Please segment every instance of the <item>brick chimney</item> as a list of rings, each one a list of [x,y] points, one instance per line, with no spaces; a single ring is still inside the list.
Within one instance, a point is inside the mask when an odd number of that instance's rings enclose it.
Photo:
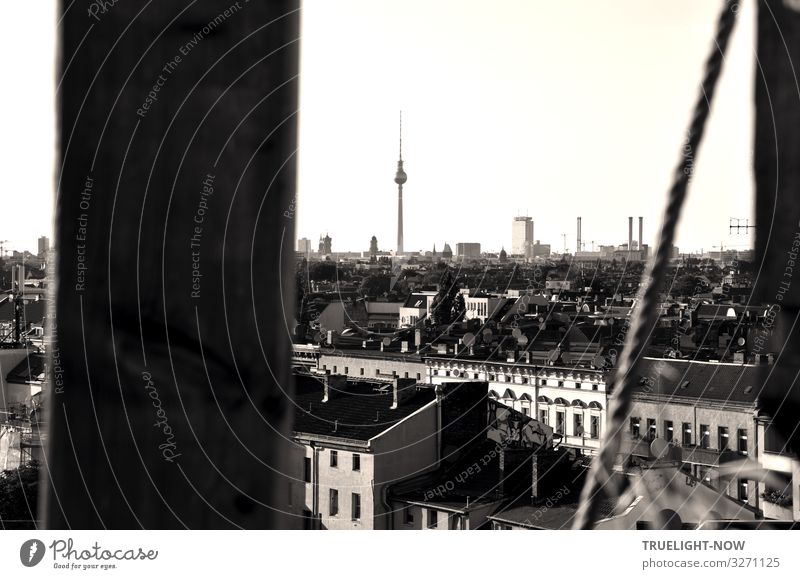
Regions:
[[[406,378],[394,377],[392,390],[393,396],[393,403],[390,409],[397,409],[400,404],[415,394],[416,390],[415,383],[416,385],[416,380],[411,378]]]
[[[328,402],[329,400],[338,395],[347,388],[347,378],[345,375],[337,374],[329,374],[325,376],[324,385],[324,393],[322,401],[324,403]]]

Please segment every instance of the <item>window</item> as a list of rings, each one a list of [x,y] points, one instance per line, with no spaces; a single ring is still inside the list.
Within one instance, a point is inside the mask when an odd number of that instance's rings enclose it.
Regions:
[[[360,520],[361,516],[361,502],[359,493],[352,493],[351,511],[352,509],[351,517],[353,521]]]
[[[577,382],[575,383],[575,387],[576,389],[580,389],[582,388],[582,384]]]
[[[739,479],[738,484],[738,500],[746,502],[748,499],[748,483],[747,479]]]
[[[630,417],[630,431],[632,436],[636,438],[640,436],[640,417]]]
[[[404,373],[404,378],[408,379],[409,377],[409,373],[407,372]]]
[[[421,380],[421,374],[419,373],[417,373],[416,376],[417,381]],[[477,379],[477,376],[476,377]]]
[[[784,453],[786,443],[772,423],[765,428],[764,443],[764,451],[772,453]]]
[[[338,468],[338,452],[334,450],[330,450],[330,467],[334,468]]]
[[[403,520],[405,525],[410,525],[414,523],[414,515],[412,511],[410,506],[406,506],[403,511]]]
[[[539,420],[542,424],[547,425],[548,423],[548,410],[544,409],[539,411]]]
[[[362,377],[365,373],[365,371],[363,367],[361,368],[360,369],[360,374]]]
[[[329,498],[329,516],[337,516],[339,511],[338,504],[338,489],[330,489]]]
[[[710,430],[708,425],[702,425],[701,423],[700,430],[700,447],[704,449],[708,449],[710,442]]]
[[[352,470],[355,471],[360,471],[360,455],[354,453],[352,456]]]
[[[647,435],[649,440],[654,440],[657,436],[657,430],[656,419],[647,418]]]
[[[304,482],[309,483],[311,482],[311,458],[307,457],[304,460]]]
[[[748,438],[746,429],[737,429],[737,450],[740,454],[744,455],[748,455]]]
[[[687,446],[692,444],[692,433],[691,424],[684,422],[682,425],[682,445]]]
[[[728,447],[728,440],[729,436],[727,427],[718,427],[718,448],[720,452],[725,451]]]
[[[437,528],[438,524],[438,511],[432,509],[428,509],[428,521],[427,525],[429,529],[433,529]]]
[[[667,442],[673,441],[674,428],[673,427],[673,421],[664,421],[664,437]]]
[[[564,433],[565,411],[556,411],[556,432],[563,435]]]
[[[592,415],[590,418],[590,437],[593,439],[599,439],[599,429],[600,417],[596,415]]]
[[[592,389],[593,391],[597,391],[599,387],[598,384],[592,384]]]
[[[529,416],[530,414],[530,408],[526,406],[523,406],[522,408],[522,412],[524,416]]]
[[[563,388],[564,386],[564,382],[562,381],[558,381],[558,386],[559,388]]]
[[[380,369],[376,369],[375,372],[375,376],[379,376],[380,374]]]
[[[349,374],[349,367],[345,366],[344,371],[345,374]]]
[[[461,515],[453,514],[449,518],[449,530],[462,530],[463,524]]]
[[[333,373],[336,374],[337,372],[337,367],[335,364],[333,367]]]
[[[584,432],[583,431],[583,418],[582,414],[575,413],[573,419],[574,417],[573,424],[573,432],[575,436],[583,436]]]

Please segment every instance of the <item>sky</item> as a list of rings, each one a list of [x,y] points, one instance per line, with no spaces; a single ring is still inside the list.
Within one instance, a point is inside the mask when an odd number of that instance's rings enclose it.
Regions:
[[[644,243],[655,243],[674,166],[677,162],[711,42],[720,2],[688,0],[533,1],[407,0],[305,0],[303,8],[297,237],[309,237],[315,247],[320,234],[330,233],[334,251],[366,250],[374,234],[382,251],[396,248],[397,188],[393,181],[398,153],[398,111],[403,110],[403,157],[408,180],[404,188],[405,250],[430,250],[434,243],[480,242],[484,250],[510,249],[512,217],[527,214],[534,219],[534,238],[562,250],[564,232],[569,250],[576,244],[576,217],[581,215],[584,246],[627,243],[627,217],[644,216]],[[752,148],[755,9],[749,1],[743,5],[700,154],[676,244],[685,252],[720,246],[743,249],[753,243],[749,235],[728,235],[729,217],[752,218]]]
[[[56,0],[38,0],[31,2],[4,2],[3,17],[7,24],[0,38],[0,78],[4,79],[0,97],[0,174],[3,178],[0,193],[0,239],[5,250],[27,250],[37,254],[37,240],[42,234],[52,238],[56,138],[55,133],[55,40]]]
[[[576,216],[582,216],[584,246],[627,242],[627,216],[644,216],[645,242],[655,242],[672,172],[678,157],[712,37],[720,2],[633,0],[582,1],[500,0],[490,3],[467,0],[305,0],[302,19],[300,122],[297,237],[309,237],[315,244],[321,234],[330,233],[334,250],[366,250],[373,234],[384,251],[395,248],[397,191],[393,181],[398,153],[398,114],[402,108],[405,169],[409,179],[404,188],[405,250],[430,250],[434,243],[480,242],[486,251],[510,248],[512,217],[527,214],[534,219],[534,237],[560,251],[565,233],[568,247],[574,249]],[[9,26],[0,39],[0,75],[14,81],[0,93],[0,167],[4,182],[0,220],[0,239],[7,248],[36,250],[36,238],[52,230],[55,148],[55,0],[5,5],[7,22],[37,22],[37,27]],[[720,245],[739,249],[752,244],[749,235],[728,235],[729,217],[752,218],[752,124],[754,7],[745,1],[729,53],[678,237],[682,252]]]

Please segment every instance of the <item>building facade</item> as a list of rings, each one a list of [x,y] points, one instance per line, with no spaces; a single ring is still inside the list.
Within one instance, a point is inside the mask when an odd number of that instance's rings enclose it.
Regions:
[[[512,241],[511,254],[530,257],[531,249],[533,244],[534,226],[532,218],[525,216],[516,216],[512,223]]]

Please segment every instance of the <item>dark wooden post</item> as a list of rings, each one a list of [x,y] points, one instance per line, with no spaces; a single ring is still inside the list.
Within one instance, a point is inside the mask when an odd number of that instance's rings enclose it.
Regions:
[[[800,432],[797,427],[800,392],[796,377],[800,366],[800,326],[797,321],[800,310],[800,87],[798,83],[800,56],[800,3],[795,0],[764,0],[759,2],[756,83],[756,133],[755,152],[756,202],[756,256],[755,265],[757,280],[754,303],[770,305],[767,331],[756,336],[756,349],[763,343],[765,351],[777,351],[774,366],[764,368],[764,389],[760,397],[762,409],[775,419],[774,423],[796,450],[800,449]]]
[[[270,507],[286,506],[288,479],[284,476],[290,402],[289,334],[292,320],[295,169],[299,38],[299,1],[218,0],[154,2],[62,2],[60,112],[61,166],[57,207],[57,333],[59,368],[49,400],[49,447],[45,515],[48,528],[260,528],[300,526]]]

